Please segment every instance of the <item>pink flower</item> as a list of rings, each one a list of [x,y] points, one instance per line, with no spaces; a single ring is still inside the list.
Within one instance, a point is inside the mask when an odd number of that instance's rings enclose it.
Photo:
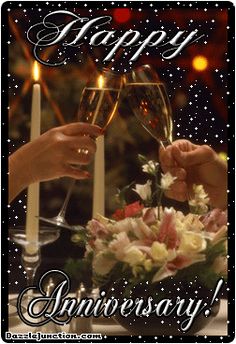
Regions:
[[[145,211],[144,215],[143,216],[143,220],[147,225],[151,225],[155,223],[156,221],[156,216],[155,209],[153,208],[147,208]]]
[[[205,261],[205,255],[200,253],[197,253],[192,255],[190,254],[189,256],[185,256],[180,254],[171,261],[170,260],[167,264],[167,268],[171,270],[179,270],[189,266],[195,263]]]
[[[105,225],[102,224],[102,223],[95,219],[92,219],[89,223],[89,229],[92,235],[92,236],[97,237],[105,237],[108,233],[108,231]]]
[[[173,270],[179,269],[183,269],[183,268],[188,266],[191,265],[192,259],[183,255],[178,255],[176,258],[169,262],[167,264],[168,269]]]
[[[147,243],[147,240],[134,240],[136,241],[132,241],[132,245],[134,245],[136,247],[141,251],[151,258],[152,257],[151,254],[151,243],[153,242],[149,241]]]
[[[137,238],[142,239],[147,239],[151,240],[151,242],[155,239],[155,235],[152,231],[149,226],[147,226],[141,218],[137,218],[136,221],[134,228],[133,226],[133,231]]]
[[[168,249],[172,249],[176,248],[179,243],[177,232],[175,227],[174,216],[173,212],[170,210],[165,209],[163,216],[162,221],[160,225],[158,236],[158,241],[161,243],[165,243]]]
[[[173,276],[177,273],[177,270],[172,270],[168,269],[166,265],[165,265],[161,267],[153,277],[152,282],[153,283],[160,281],[168,277]]]
[[[214,209],[205,216],[200,219],[208,232],[216,232],[223,226],[227,224],[227,215],[226,211],[221,211],[223,210],[217,208],[215,209]]]

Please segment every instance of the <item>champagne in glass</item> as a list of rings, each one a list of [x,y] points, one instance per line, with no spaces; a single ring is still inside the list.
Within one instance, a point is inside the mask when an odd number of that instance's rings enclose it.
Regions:
[[[90,80],[84,89],[81,96],[77,121],[98,125],[105,130],[115,115],[118,103],[122,80],[120,76],[111,72],[107,69],[103,69],[99,77],[97,75]],[[75,179],[71,179],[65,200],[57,216],[51,218],[39,217],[40,220],[71,230],[77,231],[84,227],[78,226],[72,226],[68,224],[65,218],[68,204],[76,181]],[[88,155],[88,151],[81,148],[80,152]],[[79,166],[74,166],[75,168],[79,168]]]
[[[172,112],[168,96],[164,85],[160,80],[156,72],[152,70],[150,66],[146,65],[134,71],[124,77],[125,87],[125,97],[126,97],[129,109],[136,117],[147,131],[158,141],[164,146],[169,145],[172,141],[172,131],[173,127],[172,122]]]
[[[109,124],[112,120],[116,112],[122,81],[121,77],[107,70],[103,70],[103,73],[98,76],[98,77],[85,87],[81,100],[78,116],[78,120],[80,121],[98,125],[105,131]],[[104,172],[105,168],[104,147],[104,137],[102,135],[96,139],[97,145],[97,149],[95,157],[94,166],[93,212],[93,216],[94,218],[97,214],[104,215],[105,211],[105,191],[104,193],[105,176]]]
[[[86,122],[91,124],[95,124],[101,127],[105,131],[107,127],[112,120],[116,112],[121,85],[121,78],[117,75],[106,70],[104,70],[102,74],[97,78],[95,83],[93,79],[84,89],[82,94],[81,101],[79,108],[78,116],[78,120],[82,122]]]
[[[173,130],[172,113],[170,102],[166,90],[165,86],[155,71],[148,65],[144,65],[124,76],[125,92],[129,109],[136,117],[147,131],[165,148],[167,146],[172,143],[172,132]],[[190,199],[188,193],[186,198]]]

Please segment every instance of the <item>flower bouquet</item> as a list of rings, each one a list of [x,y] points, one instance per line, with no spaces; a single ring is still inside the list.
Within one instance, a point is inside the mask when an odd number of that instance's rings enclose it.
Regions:
[[[124,194],[128,187],[120,191],[117,196],[121,205],[114,214],[112,219],[99,216],[89,222],[87,227],[89,239],[86,252],[92,254],[92,260],[94,281],[99,287],[108,282],[115,281],[124,276],[132,284],[147,280],[152,284],[170,276],[176,276],[181,273],[182,278],[189,279],[193,274],[197,275],[202,284],[209,288],[214,287],[216,281],[221,277],[225,278],[227,273],[226,258],[227,222],[226,213],[216,208],[208,213],[208,205],[209,199],[201,185],[194,186],[194,198],[189,201],[191,211],[185,216],[182,211],[177,211],[173,208],[164,208],[160,205],[163,192],[169,189],[175,179],[169,172],[161,175],[160,186],[157,181],[154,192],[151,188],[152,183],[150,179],[143,185],[136,184],[134,190],[142,199],[127,205],[124,199]],[[144,157],[139,158],[146,163],[142,166],[143,171],[157,179],[159,165],[153,161],[146,162]],[[158,207],[150,207],[156,194]]]
[[[148,161],[144,156],[139,156],[143,171],[150,176],[144,185],[130,185],[118,191],[116,197],[120,205],[111,218],[106,218],[98,215],[87,224],[87,242],[86,257],[91,261],[93,273],[93,282],[96,286],[114,289],[115,284],[119,292],[122,290],[122,297],[136,296],[142,294],[144,288],[147,295],[156,295],[156,301],[172,291],[177,298],[176,290],[193,297],[187,290],[191,287],[195,298],[214,288],[219,278],[226,278],[227,272],[227,222],[226,213],[219,209],[209,210],[209,199],[200,184],[193,187],[194,195],[189,202],[190,211],[186,215],[182,212],[174,209],[161,206],[162,196],[164,192],[170,188],[175,179],[170,173],[160,175],[159,164],[154,161]],[[127,205],[125,198],[126,192],[131,189],[139,196],[139,200]],[[143,326],[142,318],[140,322],[135,321],[139,328]],[[127,319],[120,319],[122,324],[126,327]],[[164,290],[155,293],[159,287]],[[204,325],[198,325],[195,331]]]

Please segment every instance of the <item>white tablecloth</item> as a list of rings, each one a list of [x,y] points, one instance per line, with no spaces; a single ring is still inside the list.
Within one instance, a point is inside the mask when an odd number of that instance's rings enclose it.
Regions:
[[[218,314],[214,320],[210,323],[202,330],[197,335],[202,335],[227,336],[227,300],[221,300],[220,310]],[[118,324],[112,319],[108,319],[100,317],[101,318],[94,319],[92,327],[92,333],[101,333],[102,335],[113,336],[128,336],[130,335],[128,331]],[[9,318],[9,331],[13,333],[25,333],[29,331],[34,331],[34,328],[26,325],[27,324],[22,323],[18,316],[14,316],[16,317]],[[69,325],[66,325],[60,328],[62,332],[69,332]]]

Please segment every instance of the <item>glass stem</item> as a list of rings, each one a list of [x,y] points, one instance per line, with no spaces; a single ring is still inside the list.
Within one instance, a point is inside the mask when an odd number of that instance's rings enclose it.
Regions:
[[[165,148],[173,143],[168,139],[165,141],[160,141],[160,143],[162,147],[162,148],[167,149]]]
[[[27,287],[32,286],[34,281],[35,274],[36,274],[37,267],[32,268],[34,269],[27,269],[26,277],[27,279]]]
[[[161,201],[163,194],[163,190],[160,189],[160,191],[158,197],[158,205],[157,210],[158,208],[158,219],[160,222],[160,211]],[[171,140],[167,138],[166,141],[160,141],[160,143],[163,149],[164,149],[168,148],[166,147],[172,144]],[[160,172],[158,178],[159,179],[160,177]]]
[[[69,201],[75,184],[76,182],[76,180],[75,179],[71,179],[70,182],[69,187],[67,192],[66,197],[62,206],[58,215],[56,216],[64,219],[65,217],[66,212],[68,204]]]
[[[167,141],[160,141],[161,146],[165,149],[166,149],[166,147],[172,144],[172,141],[169,139],[165,140]],[[189,211],[191,212],[191,211],[190,207],[189,202],[191,199],[188,189],[187,192],[186,196],[187,198]]]
[[[22,253],[22,264],[24,269],[26,273],[27,283],[27,287],[33,286],[35,275],[38,268],[40,264],[41,258],[40,254],[40,250],[38,247],[35,252],[31,254],[27,252],[27,249],[24,249]],[[28,291],[28,297],[32,296],[33,292],[33,290],[31,289],[29,290]]]

